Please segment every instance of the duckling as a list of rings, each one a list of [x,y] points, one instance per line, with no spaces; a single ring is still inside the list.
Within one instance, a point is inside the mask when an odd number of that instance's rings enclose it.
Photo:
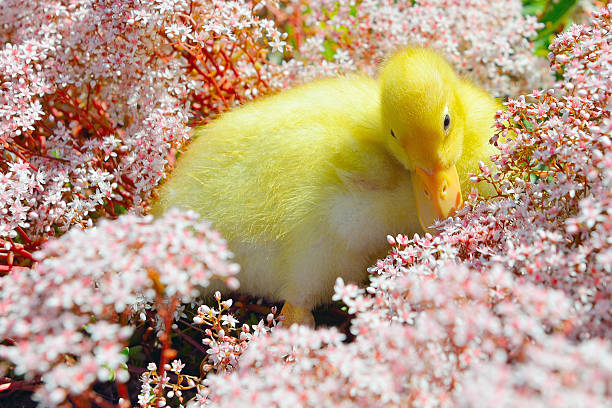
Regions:
[[[336,278],[359,283],[365,278],[367,268],[388,249],[385,235],[422,233],[437,219],[446,218],[462,204],[462,192],[470,191],[469,172],[478,172],[478,160],[487,162],[495,150],[489,143],[495,114],[500,104],[485,92],[458,76],[445,59],[429,49],[409,48],[392,55],[383,66],[379,79],[356,75],[315,81],[245,105],[223,115],[207,125],[194,130],[195,139],[178,159],[176,167],[158,192],[158,198],[153,204],[153,214],[160,214],[173,205],[196,210],[224,235],[242,268],[239,277],[242,292],[285,302],[281,312],[287,325],[293,323],[314,324],[311,309],[330,300]]]

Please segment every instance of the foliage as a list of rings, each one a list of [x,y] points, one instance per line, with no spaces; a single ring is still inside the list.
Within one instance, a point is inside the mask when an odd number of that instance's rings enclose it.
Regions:
[[[34,260],[32,253],[48,238],[60,235],[73,226],[89,227],[97,217],[115,217],[126,209],[137,210],[163,177],[168,155],[188,139],[188,122],[197,122],[271,88],[278,68],[267,63],[268,42],[275,45],[281,38],[272,21],[257,17],[255,13],[262,3],[175,1],[137,1],[120,3],[103,0],[82,0],[75,2],[4,1],[0,6],[1,24],[0,37],[4,45],[0,53],[0,117],[0,141],[4,148],[0,161],[1,185],[0,241],[4,250],[4,272],[12,265],[29,266]]]
[[[276,19],[290,26],[292,34],[289,38],[298,52],[294,59],[287,62],[286,67],[292,75],[307,81],[325,75],[334,75],[359,70],[374,74],[378,64],[401,45],[422,45],[432,47],[442,52],[462,75],[466,75],[498,96],[514,95],[550,83],[550,77],[544,67],[543,61],[533,56],[533,47],[529,39],[535,36],[540,25],[535,18],[521,15],[521,3],[517,1],[477,1],[417,0],[410,3],[385,0],[339,1],[320,0],[307,2],[299,1],[286,2],[286,7],[272,10]]]
[[[142,406],[184,405],[245,406],[344,406],[605,405],[612,389],[611,311],[612,155],[610,5],[582,26],[575,25],[552,41],[549,63],[534,56],[533,38],[543,38],[570,21],[566,12],[575,2],[527,2],[549,27],[521,14],[522,2],[471,0],[256,1],[136,0],[57,0],[44,2],[9,0],[0,3],[0,143],[0,312],[1,394],[32,386],[41,404],[56,406],[67,400],[78,406],[128,406],[137,402]],[[173,211],[157,220],[139,215],[189,136],[189,128],[246,101],[310,79],[360,70],[372,74],[387,54],[408,43],[438,48],[459,71],[499,96],[513,95],[497,118],[495,170],[483,166],[473,180],[493,184],[498,196],[485,201],[474,193],[458,216],[441,223],[438,236],[388,237],[391,253],[371,268],[371,281],[365,289],[338,280],[334,300],[343,302],[354,317],[349,338],[335,329],[277,328],[275,313],[258,306],[265,317],[240,325],[234,316],[240,303],[217,296],[213,306],[202,305],[197,289],[217,277],[235,289],[237,268],[221,237],[193,214]],[[103,394],[94,384],[109,381],[117,391]],[[140,395],[136,401],[130,378],[140,377]],[[199,374],[188,362],[202,361]]]
[[[609,2],[606,0],[602,1],[582,0],[523,0],[523,13],[536,16],[543,26],[538,31],[538,35],[533,41],[536,50],[536,54],[543,56],[547,55],[549,47],[555,36],[574,23],[584,23],[584,15],[589,15]]]
[[[170,211],[163,218],[153,222],[151,216],[141,217],[126,215],[114,221],[103,220],[97,226],[84,230],[73,228],[61,238],[48,242],[37,257],[42,260],[36,268],[14,271],[0,280],[2,290],[0,328],[3,338],[10,339],[9,344],[0,346],[0,356],[14,363],[16,373],[31,379],[40,374],[44,385],[35,397],[46,405],[55,405],[63,401],[68,394],[91,396],[90,388],[95,380],[105,381],[116,376],[118,381],[125,382],[129,377],[124,365],[127,357],[121,352],[134,328],[127,322],[137,311],[147,305],[155,307],[166,329],[170,329],[177,305],[193,301],[199,293],[198,286],[207,286],[213,277],[224,279],[229,286],[236,287],[238,266],[227,261],[231,256],[224,241],[194,214]],[[159,337],[165,351],[162,355],[162,367],[170,356],[169,333],[163,331]]]

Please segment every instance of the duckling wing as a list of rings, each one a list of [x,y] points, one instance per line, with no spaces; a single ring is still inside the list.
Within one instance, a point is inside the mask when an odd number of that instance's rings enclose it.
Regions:
[[[347,148],[356,139],[371,139],[379,124],[378,97],[378,84],[373,80],[362,76],[320,81],[296,88],[250,104],[222,116],[207,126],[196,129],[194,134],[196,138],[179,158],[176,166],[169,179],[160,189],[160,198],[154,207],[154,213],[159,213],[171,206],[179,206],[196,210],[209,219],[229,238],[240,236],[247,240],[278,239],[311,213],[327,192],[341,184],[336,171],[336,164],[350,172],[350,164],[357,169],[366,169],[368,165],[350,159],[351,153]]]

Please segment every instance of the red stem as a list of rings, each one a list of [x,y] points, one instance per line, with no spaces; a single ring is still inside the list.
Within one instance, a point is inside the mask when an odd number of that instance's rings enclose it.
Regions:
[[[25,232],[20,226],[18,226],[16,227],[17,231],[27,243],[28,245],[32,245],[32,241],[31,240]]]
[[[160,385],[156,391],[156,395],[158,402],[157,407],[161,408],[161,400],[163,388],[161,384],[165,371],[165,366],[168,362],[171,349],[170,345],[173,315],[178,302],[177,298],[173,298],[171,304],[168,306],[161,302],[161,296],[158,295],[158,310],[163,320],[165,329],[164,334],[159,338],[162,342],[162,349],[158,374]]]
[[[25,257],[30,260],[30,261],[35,262],[36,260],[31,253],[23,249],[19,248],[13,246],[11,249],[14,253],[21,255]]]
[[[118,393],[119,393],[119,397],[123,399],[123,403],[119,405],[122,407],[120,408],[127,408],[131,407],[131,405],[129,393],[128,388],[126,383],[117,383]]]

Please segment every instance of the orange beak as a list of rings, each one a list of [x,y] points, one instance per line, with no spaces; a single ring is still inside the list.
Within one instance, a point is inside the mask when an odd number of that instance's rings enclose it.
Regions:
[[[439,166],[434,169],[433,172],[429,172],[419,167],[416,168],[416,176],[413,181],[413,187],[416,199],[419,220],[424,230],[426,230],[438,219],[444,219],[453,214],[462,204],[462,198],[457,171],[455,165],[445,168]]]

